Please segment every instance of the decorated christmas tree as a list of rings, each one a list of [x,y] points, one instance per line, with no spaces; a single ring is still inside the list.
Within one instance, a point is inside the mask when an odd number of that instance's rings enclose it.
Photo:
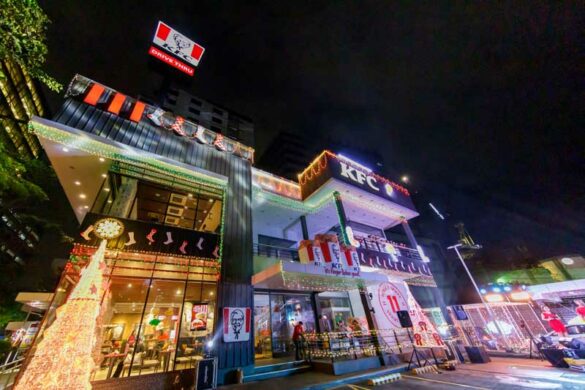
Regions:
[[[66,303],[57,309],[55,321],[47,328],[31,359],[15,388],[17,390],[54,389],[91,389],[90,378],[95,366],[94,359],[95,345],[99,335],[98,322],[104,289],[103,276],[103,271],[105,267],[104,258],[107,240],[103,240],[86,268],[82,270],[79,282],[74,288]]]

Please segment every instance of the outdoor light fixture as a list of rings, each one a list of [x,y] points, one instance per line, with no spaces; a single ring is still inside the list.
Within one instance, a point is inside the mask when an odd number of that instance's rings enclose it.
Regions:
[[[503,296],[499,294],[489,294],[485,296],[485,300],[490,303],[492,303],[503,302],[504,300]]]
[[[531,297],[529,293],[525,291],[521,291],[517,292],[514,292],[510,294],[510,298],[515,301],[527,301],[531,299]]]
[[[481,294],[486,294],[487,292],[488,291],[484,288],[483,288],[481,289],[480,290]]]
[[[101,175],[102,178],[106,178],[107,176],[107,174],[105,173]]]
[[[492,290],[494,293],[500,293],[501,291],[502,290],[498,287],[493,287]]]
[[[409,177],[405,175],[401,177],[401,181],[404,183],[408,183],[409,181]]]
[[[61,149],[65,152],[69,152],[69,149],[66,147],[64,147]]]
[[[505,286],[504,289],[504,291],[509,292],[513,289],[509,286]]]
[[[105,162],[105,159],[103,157],[99,157],[99,161],[101,162]]]

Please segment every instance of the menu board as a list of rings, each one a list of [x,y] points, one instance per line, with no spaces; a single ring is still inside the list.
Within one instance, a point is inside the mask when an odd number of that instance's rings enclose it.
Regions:
[[[192,310],[191,320],[191,324],[190,331],[199,331],[206,330],[207,326],[208,310],[208,304],[203,304],[199,305],[193,305]]]

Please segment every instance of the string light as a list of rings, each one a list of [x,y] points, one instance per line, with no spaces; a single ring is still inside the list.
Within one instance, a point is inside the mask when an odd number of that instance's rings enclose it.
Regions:
[[[79,281],[73,290],[69,298],[56,312],[56,320],[43,332],[43,338],[39,343],[22,376],[16,385],[14,390],[46,389],[50,390],[71,389],[91,389],[90,377],[95,365],[93,358],[96,346],[102,345],[97,340],[98,317],[100,313],[100,304],[104,289],[103,270],[107,242],[103,240],[87,266],[81,273]]]

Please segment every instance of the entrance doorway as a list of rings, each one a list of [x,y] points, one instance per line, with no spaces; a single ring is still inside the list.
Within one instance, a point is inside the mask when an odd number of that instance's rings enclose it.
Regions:
[[[292,341],[293,327],[302,320],[306,332],[316,332],[315,313],[311,300],[310,294],[287,294],[266,292],[268,293],[255,293],[254,298],[254,323],[256,359],[290,356],[294,355],[294,345]]]

